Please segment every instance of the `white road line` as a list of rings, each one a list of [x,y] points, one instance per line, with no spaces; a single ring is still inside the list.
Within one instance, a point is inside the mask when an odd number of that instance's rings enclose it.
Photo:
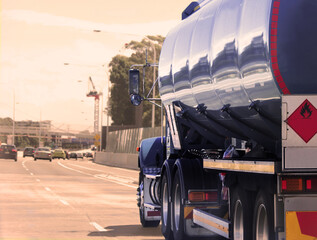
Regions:
[[[98,231],[102,232],[106,232],[107,230],[95,222],[90,222],[91,225],[95,227]]]
[[[52,190],[50,188],[46,187],[45,186],[45,190],[51,192]]]
[[[25,162],[28,160],[24,160],[22,163],[22,166],[26,169],[24,170],[29,171],[29,169],[25,166]]]
[[[31,173],[29,174],[33,176],[35,174]]]
[[[102,170],[96,169],[82,166],[80,165],[69,163],[69,165],[75,166],[81,168],[88,169],[86,170],[91,170],[101,172],[105,173],[104,172],[106,171]],[[122,168],[111,167],[111,168],[116,169],[121,171],[132,172],[130,173],[135,173],[137,170],[124,169]]]
[[[70,170],[86,175],[94,177],[98,179],[100,179],[115,183],[121,185],[129,187],[135,189],[137,189],[137,186],[135,186],[128,184],[117,181],[112,180],[107,178],[102,177],[102,179],[100,176],[87,173],[86,173],[82,171],[71,168],[67,166],[66,166],[59,161],[58,164],[63,167]]]
[[[36,179],[37,182],[40,182],[40,179]]]
[[[67,201],[60,199],[59,200],[60,202],[65,205],[69,206],[70,205]]]

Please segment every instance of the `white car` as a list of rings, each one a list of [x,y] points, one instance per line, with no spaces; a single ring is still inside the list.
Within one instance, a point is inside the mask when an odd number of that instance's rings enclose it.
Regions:
[[[46,159],[50,161],[52,161],[52,155],[51,150],[50,148],[40,147],[36,149],[34,153],[34,161],[36,161],[38,159]]]

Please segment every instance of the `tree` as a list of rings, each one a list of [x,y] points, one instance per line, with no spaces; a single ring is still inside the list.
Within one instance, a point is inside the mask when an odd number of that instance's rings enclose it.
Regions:
[[[147,127],[151,126],[152,104],[146,101],[143,102],[141,107],[134,107],[130,102],[128,94],[128,71],[131,65],[136,64],[145,64],[146,60],[146,50],[148,63],[158,63],[161,49],[164,39],[162,36],[148,36],[141,41],[142,42],[132,41],[124,46],[128,49],[134,50],[134,53],[129,57],[118,55],[113,58],[109,65],[111,69],[110,72],[110,80],[112,84],[110,106],[111,104],[110,114],[112,117],[113,125],[137,125],[136,120],[136,112],[142,110],[142,126]],[[148,93],[153,84],[153,68],[146,68],[145,77],[145,93]],[[161,110],[156,106],[155,114],[156,122],[156,126],[160,126],[160,114]],[[156,56],[156,60],[153,59],[154,55],[153,46],[155,48]],[[157,76],[157,67],[156,69],[156,78]],[[141,74],[142,76],[142,69],[140,69]],[[158,94],[156,90],[156,98]]]

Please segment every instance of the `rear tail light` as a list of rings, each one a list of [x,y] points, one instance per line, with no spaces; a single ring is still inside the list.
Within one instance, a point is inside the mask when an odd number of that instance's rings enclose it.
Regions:
[[[285,176],[281,178],[281,192],[284,193],[300,193],[317,192],[317,176]]]
[[[317,177],[310,177],[306,179],[306,190],[309,192],[317,192]]]
[[[218,194],[216,190],[211,190],[205,191],[207,190],[202,190],[194,191],[190,190],[188,194],[188,198],[189,202],[217,202],[218,198]]]
[[[17,150],[16,149],[12,149],[12,152],[17,152]]]
[[[282,192],[298,192],[303,190],[303,179],[301,178],[282,178]]]

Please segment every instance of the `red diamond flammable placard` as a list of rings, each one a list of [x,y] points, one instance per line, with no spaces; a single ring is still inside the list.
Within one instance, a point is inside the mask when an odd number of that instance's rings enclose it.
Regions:
[[[307,144],[311,139],[317,132],[317,109],[306,99],[289,117],[286,122]]]

